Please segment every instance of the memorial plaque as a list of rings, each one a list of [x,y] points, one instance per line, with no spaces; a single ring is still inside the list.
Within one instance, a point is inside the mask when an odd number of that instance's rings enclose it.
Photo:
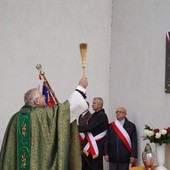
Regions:
[[[170,32],[169,32],[167,33],[166,34],[166,53],[165,68],[165,93],[170,93]]]

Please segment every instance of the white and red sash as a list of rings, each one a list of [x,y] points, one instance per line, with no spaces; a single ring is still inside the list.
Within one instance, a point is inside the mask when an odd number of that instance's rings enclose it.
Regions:
[[[112,127],[117,134],[125,145],[129,152],[131,152],[131,141],[129,135],[123,127],[119,122],[120,121],[116,120],[115,121],[111,123]]]
[[[79,134],[80,143],[82,143],[85,137],[85,134],[83,133],[79,133]]]
[[[96,141],[98,141],[102,139],[104,137],[105,137],[107,131],[105,131],[95,136],[93,136],[91,132],[85,133],[86,134],[82,133],[79,133],[80,139],[80,141],[82,141],[86,138],[88,142],[87,143],[83,149],[83,152],[88,156],[90,154],[91,154],[93,159],[96,159],[94,158],[98,157],[99,153],[98,147]]]

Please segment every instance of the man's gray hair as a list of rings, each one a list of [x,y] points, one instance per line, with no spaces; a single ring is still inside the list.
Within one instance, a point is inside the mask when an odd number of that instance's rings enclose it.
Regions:
[[[96,97],[94,98],[93,99],[93,100],[97,100],[101,105],[102,108],[103,106],[103,99],[100,97]]]

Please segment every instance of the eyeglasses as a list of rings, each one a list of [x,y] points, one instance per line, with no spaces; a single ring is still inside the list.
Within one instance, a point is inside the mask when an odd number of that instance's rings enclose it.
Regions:
[[[126,113],[123,111],[116,111],[116,113]]]

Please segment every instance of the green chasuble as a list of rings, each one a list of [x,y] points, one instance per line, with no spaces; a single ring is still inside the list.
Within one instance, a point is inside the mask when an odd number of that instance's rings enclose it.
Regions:
[[[2,146],[0,153],[0,170],[81,170],[81,159],[80,146],[76,121],[70,124],[70,110],[69,103],[67,100],[65,103],[57,105],[51,108],[49,107],[44,108],[38,107],[33,107],[25,105],[19,112],[14,115],[9,122],[8,126],[5,133]]]

